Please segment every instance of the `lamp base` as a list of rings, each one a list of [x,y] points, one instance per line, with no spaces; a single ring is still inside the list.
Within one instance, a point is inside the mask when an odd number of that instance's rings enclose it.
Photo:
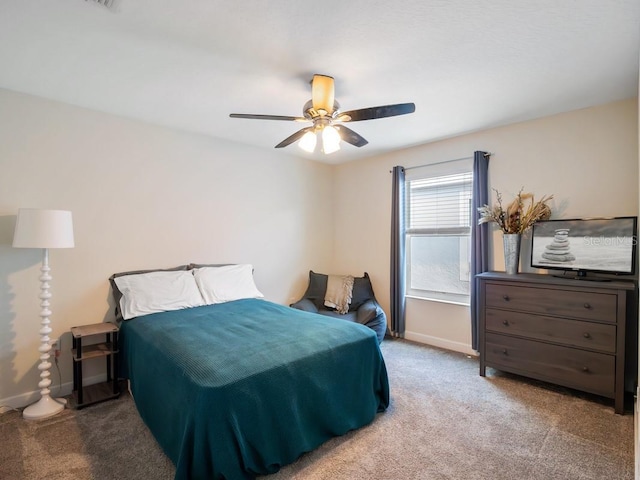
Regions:
[[[49,395],[45,395],[40,398],[40,400],[24,409],[23,414],[23,418],[30,420],[37,420],[47,418],[55,415],[59,413],[64,409],[64,405],[53,399]]]

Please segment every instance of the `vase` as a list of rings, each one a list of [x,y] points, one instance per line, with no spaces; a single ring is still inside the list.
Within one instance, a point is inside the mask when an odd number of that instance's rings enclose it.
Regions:
[[[519,234],[504,234],[503,237],[504,254],[505,264],[505,270],[507,274],[517,274],[518,270],[520,253],[521,235]]]

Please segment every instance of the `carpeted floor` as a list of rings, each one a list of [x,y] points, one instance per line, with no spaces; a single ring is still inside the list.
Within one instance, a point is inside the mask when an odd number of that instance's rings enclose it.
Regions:
[[[487,378],[479,377],[477,360],[464,355],[399,340],[385,340],[382,347],[390,378],[392,401],[389,409],[368,426],[330,441],[264,480],[296,479],[301,480],[359,480],[434,479],[467,480],[633,479],[633,414],[615,415],[610,401],[489,370]],[[17,411],[0,415],[0,478],[4,480],[172,479],[175,470],[138,416],[131,397],[124,395],[120,398],[77,411],[67,410],[53,418],[36,422],[25,422]]]

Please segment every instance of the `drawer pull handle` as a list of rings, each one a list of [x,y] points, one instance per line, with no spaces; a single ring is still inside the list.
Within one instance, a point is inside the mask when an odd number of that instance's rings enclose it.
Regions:
[[[505,301],[509,301],[510,300],[509,296],[505,294],[504,296],[503,294],[503,298]]]
[[[588,303],[584,303],[584,308],[586,309],[590,309],[588,310],[592,309],[592,306]]]
[[[508,326],[509,324],[510,323],[506,320],[503,320],[503,325]]]
[[[504,355],[508,355],[508,353],[507,349],[503,349],[502,352]]]
[[[587,366],[585,366],[582,368],[583,372],[589,372],[589,367]]]
[[[584,338],[588,339],[592,337],[591,336],[588,332],[586,332],[583,334]]]

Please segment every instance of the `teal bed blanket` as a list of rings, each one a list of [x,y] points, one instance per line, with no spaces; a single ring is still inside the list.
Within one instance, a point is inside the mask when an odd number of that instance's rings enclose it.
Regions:
[[[124,373],[130,380],[131,388],[139,413],[167,455],[176,466],[176,479],[251,479],[258,475],[273,473],[329,439],[370,423],[389,403],[388,377],[375,332],[359,324],[309,313],[258,299],[246,299],[226,303],[147,315],[123,322],[120,334]]]

